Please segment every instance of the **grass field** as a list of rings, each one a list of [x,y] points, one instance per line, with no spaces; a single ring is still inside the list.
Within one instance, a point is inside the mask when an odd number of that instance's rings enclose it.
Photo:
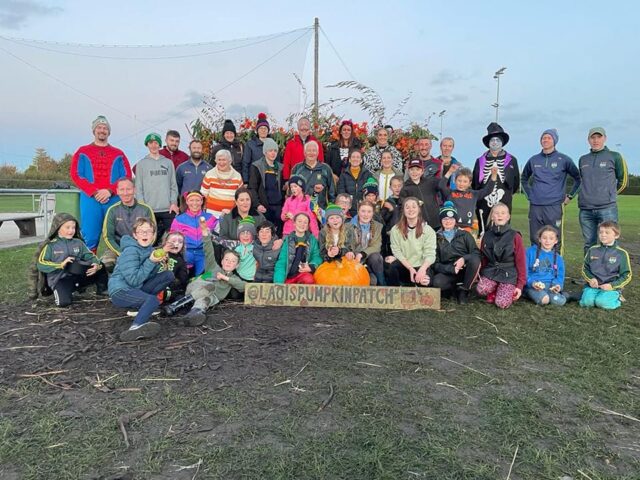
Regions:
[[[133,345],[118,343],[116,334],[128,324],[119,311],[100,303],[79,304],[67,312],[57,312],[48,302],[26,303],[23,277],[34,247],[0,251],[0,291],[5,301],[0,313],[0,478],[53,479],[91,478],[150,479],[258,478],[263,479],[468,479],[591,480],[640,478],[640,322],[638,318],[640,289],[634,280],[624,294],[628,301],[618,311],[585,310],[573,303],[562,308],[538,307],[522,300],[505,312],[478,301],[464,308],[444,299],[441,312],[376,312],[353,310],[222,307],[203,330],[166,325],[159,338]],[[640,252],[640,216],[637,197],[623,196],[620,201],[624,245],[631,253],[635,274]],[[574,202],[566,211],[566,258],[569,276],[577,278],[583,250]],[[513,222],[527,237],[526,203],[517,197]],[[131,446],[126,447],[117,420],[127,413],[132,417],[126,426]],[[25,379],[17,374],[63,371]]]
[[[36,195],[35,200],[35,209],[34,206],[34,202],[31,195],[0,195],[0,213],[15,212],[29,212],[38,211],[39,205],[39,195]]]

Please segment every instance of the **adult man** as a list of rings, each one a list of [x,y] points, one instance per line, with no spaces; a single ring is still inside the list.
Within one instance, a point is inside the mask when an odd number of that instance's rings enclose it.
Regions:
[[[106,249],[101,260],[108,271],[112,270],[121,251],[120,244],[121,238],[125,235],[132,235],[133,229],[133,224],[140,218],[149,218],[155,224],[156,220],[152,210],[149,206],[135,199],[135,186],[134,181],[129,178],[122,178],[116,182],[116,193],[120,200],[111,206],[106,213],[102,230],[102,236]]]
[[[304,162],[298,164],[293,168],[292,175],[299,175],[305,180],[306,188],[305,193],[309,194],[313,199],[317,199],[317,203],[319,207],[324,209],[328,203],[335,202],[336,192],[336,188],[331,167],[318,161],[319,147],[317,142],[312,141],[304,144],[304,153],[305,157]]]
[[[174,170],[178,168],[179,165],[185,162],[189,159],[189,155],[179,149],[180,139],[180,133],[175,130],[168,130],[165,139],[165,147],[159,150],[159,154],[170,160],[174,166]]]
[[[157,133],[151,133],[145,137],[145,145],[150,153],[137,163],[135,182],[136,191],[135,195],[137,199],[149,205],[153,211],[157,222],[157,242],[159,242],[165,231],[169,231],[175,214],[180,213],[177,205],[178,191],[173,163],[159,153],[161,138]]]
[[[530,203],[529,214],[529,231],[531,245],[535,243],[538,230],[546,225],[550,225],[558,230],[558,244],[556,248],[561,249],[563,236],[563,219],[564,205],[568,204],[579,190],[581,182],[579,171],[570,157],[557,151],[556,147],[559,137],[556,129],[547,129],[542,134],[540,140],[542,151],[529,159],[526,164],[521,175],[521,183],[524,191]],[[566,194],[566,183],[568,175],[573,178],[574,183],[570,193]]]
[[[190,155],[189,160],[179,165],[176,171],[176,181],[180,197],[182,199],[184,194],[193,191],[199,191],[206,172],[213,168],[211,165],[203,160],[203,146],[201,141],[197,140],[192,140],[189,145]]]
[[[591,148],[589,153],[579,158],[579,168],[582,180],[582,184],[578,199],[579,213],[579,219],[585,244],[583,248],[585,252],[597,242],[598,225],[606,220],[618,221],[617,194],[621,193],[627,185],[627,168],[626,163],[620,153],[609,150],[605,145],[606,141],[606,133],[603,127],[595,127],[589,130],[588,139]]]
[[[440,142],[441,155],[436,158],[436,161],[440,163],[440,168],[439,172],[436,176],[440,178],[444,177],[448,172],[452,165],[460,165],[456,158],[451,155],[454,149],[455,143],[453,137],[443,137]],[[452,174],[452,182],[455,174]]]
[[[423,177],[427,178],[431,177],[435,177],[439,178],[440,172],[441,162],[431,155],[432,141],[429,137],[423,137],[418,139],[415,145],[415,149],[418,155],[417,158],[422,161],[424,168]],[[405,171],[405,179],[408,178],[408,173]]]
[[[320,146],[320,142],[311,134],[311,121],[306,117],[301,117],[297,123],[298,133],[290,140],[286,144],[283,159],[283,178],[288,180],[294,167],[305,160],[304,147],[308,141],[316,141]],[[324,163],[324,153],[322,148],[319,149],[318,160]]]
[[[92,130],[94,137],[93,143],[81,147],[77,150],[72,158],[70,169],[70,176],[75,185],[81,190],[80,199],[81,232],[88,247],[95,253],[98,246],[103,220],[108,208],[118,201],[116,190],[116,181],[123,177],[131,178],[131,169],[128,159],[121,150],[108,144],[108,138],[110,134],[110,125],[105,116],[99,116],[92,122]]]

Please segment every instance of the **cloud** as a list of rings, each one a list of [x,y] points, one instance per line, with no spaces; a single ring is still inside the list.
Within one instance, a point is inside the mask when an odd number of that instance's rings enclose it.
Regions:
[[[53,7],[44,5],[38,1],[30,0],[0,0],[0,26],[10,29],[16,30],[26,25],[28,21],[33,17],[43,17],[60,14],[64,10],[59,7]]]
[[[457,103],[465,102],[469,100],[469,96],[462,94],[453,94],[449,95],[441,95],[434,98],[434,100],[445,106]]]
[[[227,117],[233,119],[237,119],[246,117],[251,118],[257,118],[258,113],[263,112],[268,113],[269,108],[265,105],[255,104],[239,105],[241,104],[233,104],[226,108],[225,110]]]
[[[448,86],[455,83],[467,80],[472,76],[456,73],[449,69],[445,69],[435,74],[434,78],[431,80],[430,84],[436,86]]]

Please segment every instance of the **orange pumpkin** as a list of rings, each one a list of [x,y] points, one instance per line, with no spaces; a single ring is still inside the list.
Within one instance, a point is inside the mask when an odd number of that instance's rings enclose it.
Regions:
[[[369,273],[364,266],[354,260],[344,258],[340,261],[326,262],[320,265],[314,273],[314,277],[316,284],[325,285],[348,286],[370,286],[370,280]]]

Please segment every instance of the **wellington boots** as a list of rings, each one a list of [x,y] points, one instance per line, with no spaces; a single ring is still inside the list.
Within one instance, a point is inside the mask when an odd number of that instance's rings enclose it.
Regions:
[[[162,307],[161,308],[163,312],[166,316],[172,316],[176,314],[180,310],[189,307],[194,303],[194,299],[191,295],[187,295],[169,304]]]

